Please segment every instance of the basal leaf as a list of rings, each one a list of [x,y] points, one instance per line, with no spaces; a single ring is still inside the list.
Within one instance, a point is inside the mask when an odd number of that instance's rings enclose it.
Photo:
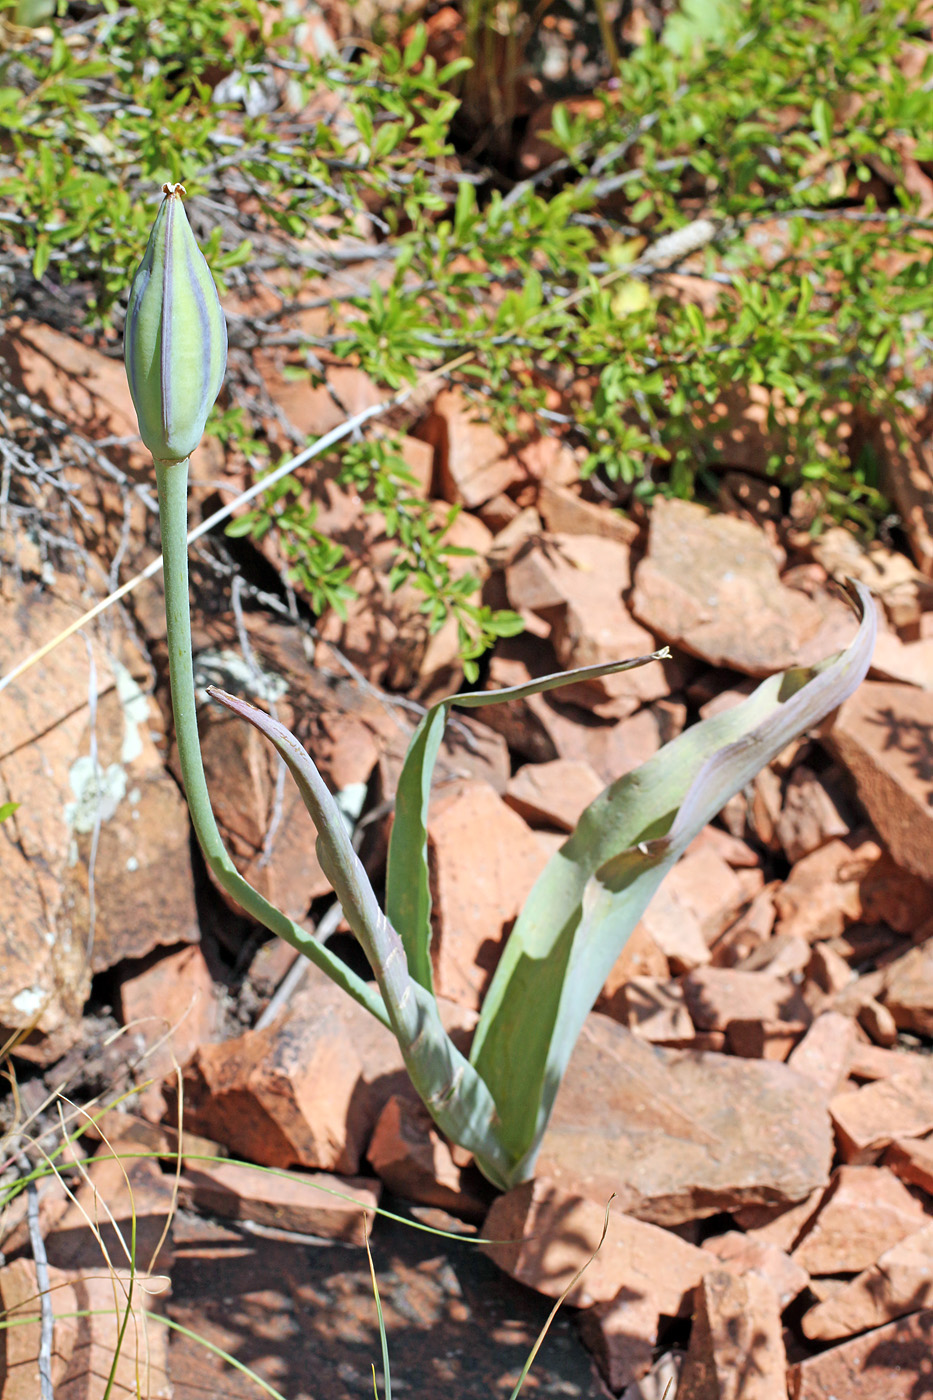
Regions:
[[[699,830],[794,737],[818,722],[853,691],[866,674],[874,647],[876,618],[869,593],[856,584],[861,617],[859,632],[849,649],[812,669],[797,668],[767,679],[744,703],[691,727],[637,770],[614,783],[588,807],[573,834],[540,875],[510,935],[484,1003],[470,1058],[491,1090],[500,1116],[502,1142],[513,1160],[513,1181],[529,1175],[573,1046],[613,964],[663,878]]]

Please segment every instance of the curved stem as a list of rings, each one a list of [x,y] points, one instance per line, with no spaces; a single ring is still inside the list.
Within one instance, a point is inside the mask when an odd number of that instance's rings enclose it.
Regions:
[[[198,733],[190,631],[187,550],[187,490],[188,460],[176,463],[155,463],[163,547],[165,602],[171,691],[177,746],[185,791],[194,829],[204,858],[219,884],[248,914],[311,960],[389,1029],[392,1025],[381,995],[306,931],[270,903],[239,874],[223,843],[213,815],[202,762]]]

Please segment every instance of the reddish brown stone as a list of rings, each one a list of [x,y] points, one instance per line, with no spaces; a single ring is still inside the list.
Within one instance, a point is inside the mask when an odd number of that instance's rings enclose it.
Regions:
[[[499,958],[505,932],[518,914],[548,857],[524,821],[483,781],[463,781],[441,790],[431,806],[427,831],[435,934],[432,956],[437,992],[463,1005],[478,1008]]]
[[[838,710],[829,736],[832,746],[854,779],[860,800],[897,864],[926,880],[933,880],[933,786],[930,736],[933,731],[933,694],[907,686],[881,682],[865,682]]]
[[[837,1169],[817,1213],[808,1226],[792,1257],[812,1275],[827,1275],[856,1272],[869,1268],[888,1248],[920,1228],[924,1218],[922,1207],[888,1169],[871,1166],[843,1166]]]
[[[604,789],[604,784],[587,763],[558,759],[550,763],[523,765],[510,780],[505,795],[505,801],[526,821],[533,825],[551,826],[569,832],[574,829],[583,811]]]
[[[925,1139],[918,1140],[904,1139],[893,1142],[884,1156],[884,1165],[890,1168],[898,1178],[908,1184],[919,1187],[929,1195],[933,1195],[933,1141]]]
[[[794,1366],[789,1372],[790,1400],[920,1400],[929,1389],[931,1347],[933,1343],[933,1312],[922,1313],[871,1331],[852,1341],[825,1351]]]
[[[249,1220],[262,1225],[361,1245],[373,1221],[380,1194],[379,1185],[369,1180],[333,1176],[325,1173],[305,1174],[261,1171],[242,1164],[223,1162],[188,1162],[179,1184],[179,1201],[183,1206],[227,1219]]]
[[[832,840],[797,862],[784,885],[777,891],[776,904],[778,915],[777,932],[798,935],[812,942],[830,938],[842,932],[847,925],[864,917],[860,886],[868,873],[881,857],[881,849],[876,842],[868,839]]]
[[[776,824],[775,833],[778,842],[792,864],[832,839],[847,836],[851,825],[841,811],[835,795],[830,790],[825,781],[805,765],[801,764],[793,770],[784,792],[782,808]]]
[[[827,1011],[818,1016],[788,1058],[789,1067],[816,1083],[824,1094],[831,1096],[839,1092],[846,1080],[852,1053],[856,1043],[856,1032],[853,1020],[834,1011]]]
[[[870,1083],[856,1090],[840,1093],[830,1101],[830,1109],[843,1161],[866,1165],[874,1162],[894,1139],[901,1137],[921,1137],[933,1130],[933,1071],[925,1069],[923,1073],[907,1072]]]
[[[647,1041],[659,1044],[689,1043],[694,1039],[695,1030],[685,1004],[681,985],[675,981],[644,977],[632,977],[623,988],[623,1002],[625,1010],[625,1022],[634,1034]]]
[[[687,1355],[677,1391],[679,1400],[786,1400],[786,1361],[778,1299],[769,1282],[754,1271],[742,1277],[722,1269],[709,1272],[697,1289],[697,1309]]]
[[[656,498],[652,506],[648,553],[636,571],[633,609],[638,619],[666,641],[677,644],[712,665],[727,666],[753,676],[766,675],[798,662],[803,644],[818,632],[822,618],[818,607],[800,593],[782,586],[774,556],[758,527],[732,517],[711,515],[702,507],[684,501]]]
[[[796,1033],[806,1027],[812,1018],[798,989],[791,981],[761,972],[746,972],[739,969],[709,967],[691,972],[684,980],[684,997],[693,1022],[698,1029],[728,1031],[734,1022],[763,1021],[769,1023],[783,1022]]]
[[[493,1205],[483,1227],[483,1237],[504,1243],[482,1246],[509,1275],[551,1297],[558,1297],[584,1265],[588,1265],[568,1296],[569,1302],[592,1309],[583,1318],[585,1333],[596,1345],[597,1356],[615,1389],[648,1372],[660,1316],[679,1313],[686,1293],[716,1261],[672,1233],[629,1217],[610,1205],[608,1234],[597,1254],[606,1216],[605,1204],[566,1192],[541,1176],[499,1197]]]
[[[703,1249],[716,1255],[725,1269],[741,1277],[751,1272],[759,1275],[769,1283],[777,1296],[781,1309],[785,1308],[808,1284],[809,1276],[806,1270],[777,1245],[765,1239],[752,1237],[743,1232],[731,1231],[725,1234],[704,1240]]]
[[[408,1080],[394,1036],[315,967],[309,967],[305,980],[282,1016],[264,1031],[249,1031],[234,1040],[202,1047],[185,1073],[184,1111],[186,1125],[226,1145],[234,1154],[271,1167],[301,1166],[356,1174],[380,1110],[392,1092],[405,1092]]]
[[[140,1091],[142,1111],[157,1121],[163,1116],[165,1107],[159,1082],[172,1072],[175,1065],[184,1068],[201,1045],[216,1040],[220,1032],[220,1005],[209,969],[199,946],[193,946],[169,955],[142,972],[121,982],[119,991],[121,1020],[129,1030],[129,1039],[140,1051],[139,1077],[156,1081]]]
[[[538,1168],[565,1191],[604,1201],[614,1192],[621,1210],[660,1224],[675,1224],[756,1203],[795,1202],[827,1182],[831,1148],[829,1125],[824,1102],[809,1084],[782,1064],[692,1051],[682,1052],[649,1046],[605,1016],[592,1013],[570,1061],[542,1147]]]
[[[927,941],[896,960],[886,972],[882,997],[897,1027],[927,1036],[933,1034],[933,941]]]
[[[441,486],[445,500],[473,508],[525,478],[526,474],[518,461],[509,455],[507,443],[487,424],[481,421],[478,409],[469,402],[460,390],[443,390],[435,399],[432,412],[419,430],[419,435],[434,447],[439,469]]]
[[[473,1179],[475,1171],[468,1177],[455,1161],[448,1143],[442,1138],[422,1104],[410,1098],[393,1096],[386,1104],[376,1124],[367,1154],[368,1160],[384,1184],[392,1193],[405,1199],[436,1207],[470,1220],[482,1219],[489,1200]]]
[[[824,1193],[823,1188],[817,1188],[803,1200],[789,1206],[747,1206],[732,1212],[734,1218],[751,1240],[777,1246],[786,1252],[791,1250],[818,1207]]]
[[[877,1327],[906,1314],[919,1311],[933,1303],[933,1221],[886,1250],[872,1267],[865,1270],[823,1302],[818,1304],[804,1315],[801,1324],[806,1337],[816,1340],[832,1340]]]
[[[638,538],[640,531],[638,524],[622,513],[603,504],[585,500],[570,487],[543,481],[538,495],[538,508],[548,530],[553,534],[602,536],[624,545],[630,545]]]

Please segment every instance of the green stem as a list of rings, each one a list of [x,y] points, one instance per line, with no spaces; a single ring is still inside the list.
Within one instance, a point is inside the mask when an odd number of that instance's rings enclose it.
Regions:
[[[204,858],[220,886],[253,918],[306,956],[390,1030],[391,1022],[381,995],[304,929],[271,904],[240,875],[226,849],[215,822],[203,768],[198,733],[190,631],[187,548],[187,490],[188,460],[177,463],[155,463],[158,489],[164,565],[164,581],[170,680],[176,739],[184,787],[194,829]]]

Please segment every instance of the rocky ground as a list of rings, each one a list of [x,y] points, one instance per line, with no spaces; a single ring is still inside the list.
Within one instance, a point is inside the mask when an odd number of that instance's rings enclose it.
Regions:
[[[611,1196],[609,1234],[552,1328],[527,1385],[530,1394],[658,1400],[675,1376],[679,1400],[911,1400],[930,1394],[933,1297],[933,599],[926,513],[932,481],[921,435],[888,441],[887,468],[912,555],[832,527],[814,539],[765,476],[756,405],[739,407],[725,436],[718,502],[661,501],[625,516],[580,487],[573,452],[548,437],[514,450],[447,388],[424,404],[405,441],[410,469],[438,502],[462,505],[454,537],[477,551],[486,600],[521,612],[526,633],[497,647],[483,683],[492,686],[671,645],[672,661],[479,713],[450,727],[430,819],[437,984],[450,1022],[466,1037],[511,923],[540,870],[593,796],[695,720],[736,702],[765,674],[827,655],[850,639],[855,623],[832,582],[854,574],[875,590],[881,634],[870,678],[822,729],[795,742],[705,830],[666,881],[615,967],[572,1060],[533,1182],[497,1199],[464,1153],[442,1142],[411,1092],[392,1038],[329,983],[225,904],[193,850],[171,738],[160,586],[155,577],[21,675],[0,696],[0,800],[22,804],[0,828],[0,1025],[19,1039],[8,1060],[6,1180],[61,1142],[66,1123],[108,1105],[89,1169],[41,1185],[37,1216],[59,1311],[104,1310],[55,1330],[56,1396],[102,1397],[115,1335],[101,1247],[126,1271],[114,1225],[136,1224],[135,1265],[149,1276],[112,1394],[134,1394],[134,1359],[147,1339],[150,1397],[252,1396],[256,1386],[168,1319],[234,1355],[291,1400],[361,1395],[380,1356],[362,1228],[368,1219],[399,1392],[507,1397],[549,1308],[597,1246]],[[395,780],[418,707],[461,683],[454,633],[429,636],[410,592],[389,593],[382,570],[392,548],[325,465],[300,475],[323,528],[360,536],[359,602],[312,625],[277,586],[275,547],[207,542],[193,550],[194,645],[199,676],[263,701],[300,734],[343,803],[374,879],[382,869]],[[10,429],[24,474],[40,436],[56,450],[28,480],[45,525],[2,532],[0,675],[70,625],[90,603],[155,557],[152,489],[118,360],[40,324],[11,322],[1,349],[13,387],[30,409]],[[205,762],[219,823],[243,873],[293,917],[328,927],[339,952],[355,959],[315,858],[310,820],[253,731],[206,704],[200,712]],[[268,397],[302,433],[321,432],[375,394],[360,371],[334,364],[328,394],[289,383],[272,355],[258,358]],[[2,1307],[33,1308],[37,1254],[22,1194],[3,1218]],[[244,484],[244,464],[208,441],[193,460],[192,524]],[[35,1395],[36,1324],[5,1332],[2,1400]],[[442,1238],[372,1215],[376,1206],[450,1232]],[[290,1173],[266,1175],[224,1157]]]

